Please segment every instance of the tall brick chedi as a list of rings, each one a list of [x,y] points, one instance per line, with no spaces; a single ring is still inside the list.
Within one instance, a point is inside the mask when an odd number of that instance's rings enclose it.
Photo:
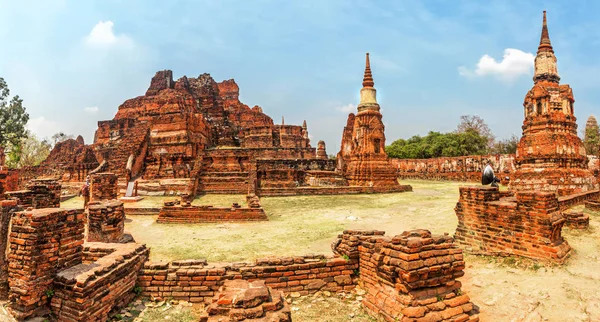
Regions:
[[[396,168],[391,164],[385,151],[385,129],[376,96],[376,92],[370,66],[369,56],[367,52],[366,57],[366,65],[363,82],[363,87],[360,92],[360,102],[358,106],[358,113],[349,115],[347,125],[344,129],[341,150],[338,156],[339,161],[338,165],[351,186],[398,187]]]
[[[560,79],[557,68],[557,60],[550,41],[546,18],[546,12],[544,10],[543,24],[540,42],[535,60],[534,87],[526,94],[524,102],[525,117],[522,128],[523,133],[516,152],[516,171],[511,179],[510,189],[514,191],[534,190],[556,192],[560,195],[565,195],[598,189],[596,179],[588,168],[588,160],[584,146],[581,140],[577,135],[577,126],[574,114],[574,99],[572,90],[569,85],[559,83]]]

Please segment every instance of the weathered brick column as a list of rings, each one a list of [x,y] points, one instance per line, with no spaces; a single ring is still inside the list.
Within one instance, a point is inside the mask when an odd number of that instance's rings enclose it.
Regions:
[[[124,222],[125,218],[123,202],[115,200],[107,200],[103,201],[93,201],[89,203],[88,211],[89,215],[88,220],[88,231],[87,242],[119,243],[122,240],[124,231]]]
[[[359,252],[360,284],[366,291],[363,304],[369,313],[382,317],[387,321],[479,321],[478,315],[468,296],[461,291],[461,283],[455,279],[464,275],[463,270],[465,266],[461,249],[454,244],[453,238],[446,235],[433,236],[428,230],[414,230],[405,232],[392,238],[374,234],[359,236],[360,241]]]
[[[21,209],[17,205],[17,200],[4,200],[0,202],[0,299],[6,299],[8,296],[8,262],[6,256],[6,251],[8,244],[8,239],[9,227],[12,213],[16,210]]]
[[[116,174],[112,173],[98,173],[90,176],[90,201],[99,200],[108,200],[117,199],[118,195],[118,178]]]
[[[81,263],[83,255],[84,229],[84,215],[81,209],[70,210],[45,208],[18,212],[13,215],[11,231],[9,241],[9,287],[10,311],[19,321],[48,309],[48,296],[51,295],[53,279],[58,271]]]

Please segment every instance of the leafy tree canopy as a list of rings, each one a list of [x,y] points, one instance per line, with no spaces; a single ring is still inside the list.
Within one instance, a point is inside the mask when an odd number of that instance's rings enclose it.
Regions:
[[[4,147],[9,151],[19,144],[21,140],[27,137],[26,125],[29,119],[29,116],[23,104],[23,100],[17,95],[13,97],[9,100],[10,91],[6,83],[3,78],[0,78],[0,146]]]
[[[515,153],[518,141],[518,137],[514,136],[507,140],[496,142],[494,136],[486,123],[478,116],[465,115],[467,116],[462,116],[459,124],[454,132],[446,133],[431,131],[424,137],[416,135],[408,139],[398,139],[386,147],[386,151],[389,156],[395,158],[409,158],[420,159],[440,157],[452,157],[472,155],[482,155],[491,153],[498,154],[504,154]]]

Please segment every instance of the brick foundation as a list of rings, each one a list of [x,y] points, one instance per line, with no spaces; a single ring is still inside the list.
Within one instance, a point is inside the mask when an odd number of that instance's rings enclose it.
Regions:
[[[95,254],[88,257],[91,261],[82,263],[59,272],[54,283],[55,293],[51,301],[52,311],[59,321],[71,322],[102,322],[107,321],[109,312],[114,309],[124,307],[135,297],[134,289],[138,273],[149,255],[149,250],[143,245],[133,243],[123,244],[97,243],[85,243],[84,248],[84,253]]]
[[[237,221],[265,221],[269,219],[262,208],[240,208],[235,206],[229,207],[197,206],[184,206],[175,205],[171,206],[164,206],[160,211],[157,219],[157,223],[201,223],[214,222]]]
[[[125,214],[124,211],[123,202],[115,200],[107,200],[103,201],[93,201],[89,203],[88,212],[88,232],[87,241],[90,242],[117,243],[121,242],[123,238]]]
[[[213,299],[211,304],[207,307],[207,313],[200,318],[200,322],[239,321],[246,320],[256,321],[256,319],[261,319],[258,321],[281,322],[287,322],[291,321],[291,311],[281,291],[276,291],[266,286],[264,281],[258,281],[250,282],[243,280],[230,280],[225,282]]]
[[[514,197],[500,198],[500,194],[497,188],[477,186],[479,187],[459,187],[460,195],[455,211],[459,221],[455,236],[457,243],[463,246],[467,251],[480,254],[509,256],[515,255],[559,263],[563,263],[570,254],[571,248],[561,235],[561,230],[566,221],[559,209],[559,202],[555,193],[547,192],[517,192]]]
[[[54,179],[35,179],[28,182],[26,186],[26,190],[15,191],[7,192],[5,196],[9,199],[18,199],[18,204],[26,208],[30,207],[35,209],[46,208],[60,208],[61,184]]]
[[[83,258],[84,214],[81,209],[70,210],[60,209],[36,209],[14,213],[12,220],[12,227],[9,240],[9,295],[10,303],[9,310],[18,320],[22,320],[35,314],[47,310],[48,296],[47,292],[53,289],[53,278],[59,270],[66,269],[81,263]]]
[[[113,173],[99,173],[91,175],[90,180],[90,201],[99,200],[110,200],[117,199],[118,195],[118,180],[117,176]]]

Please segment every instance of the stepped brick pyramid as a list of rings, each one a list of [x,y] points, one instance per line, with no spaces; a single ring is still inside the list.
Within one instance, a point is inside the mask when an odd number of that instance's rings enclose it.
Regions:
[[[596,179],[588,168],[588,160],[584,146],[581,140],[577,135],[577,126],[574,114],[574,98],[572,90],[569,85],[559,83],[560,79],[557,69],[557,60],[549,36],[545,10],[544,12],[542,32],[535,62],[534,86],[527,94],[524,101],[525,117],[522,128],[523,134],[517,147],[515,162],[517,168],[511,179],[510,189],[514,191],[521,191],[528,190],[556,192],[560,195],[565,195],[590,191],[598,189],[598,185]]]

